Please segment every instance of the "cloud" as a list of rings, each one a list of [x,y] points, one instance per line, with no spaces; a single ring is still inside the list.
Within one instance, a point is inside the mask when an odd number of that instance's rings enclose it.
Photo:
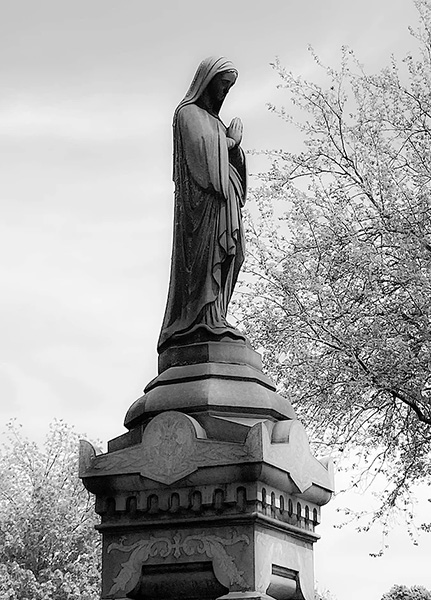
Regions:
[[[101,142],[153,136],[163,129],[164,121],[163,114],[157,107],[132,100],[126,96],[112,97],[106,94],[90,98],[82,98],[78,101],[68,102],[56,97],[52,103],[44,102],[44,98],[37,98],[29,96],[14,98],[0,106],[0,135],[20,138],[37,136],[61,138],[72,140]]]

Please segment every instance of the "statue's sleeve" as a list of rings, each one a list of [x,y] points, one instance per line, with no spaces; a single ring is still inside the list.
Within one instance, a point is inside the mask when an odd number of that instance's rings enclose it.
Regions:
[[[241,147],[237,146],[229,151],[229,155],[231,166],[231,180],[241,207],[245,205],[247,194],[247,175],[246,158],[244,152]]]
[[[225,132],[219,122],[205,111],[193,104],[182,107],[178,114],[178,134],[180,135],[183,158],[187,163],[190,174],[198,185],[206,190],[213,190],[227,198],[229,181],[229,159]]]

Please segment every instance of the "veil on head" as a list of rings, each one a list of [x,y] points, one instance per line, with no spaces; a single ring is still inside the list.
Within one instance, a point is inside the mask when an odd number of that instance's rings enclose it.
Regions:
[[[189,88],[183,99],[177,107],[175,111],[173,121],[175,126],[178,112],[183,106],[194,103],[201,95],[213,77],[219,73],[228,71],[233,72],[238,76],[238,72],[233,63],[224,57],[216,57],[212,56],[205,59],[201,62],[196,72]]]

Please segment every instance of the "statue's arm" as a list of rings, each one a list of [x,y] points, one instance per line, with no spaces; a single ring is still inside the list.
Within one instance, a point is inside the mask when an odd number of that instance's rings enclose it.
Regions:
[[[219,144],[219,129],[215,120],[204,111],[192,103],[182,108],[178,115],[178,133],[181,137],[181,144],[183,155],[191,175],[197,184],[205,190],[214,190],[227,198],[228,180],[229,175],[228,168],[229,159],[227,145]]]

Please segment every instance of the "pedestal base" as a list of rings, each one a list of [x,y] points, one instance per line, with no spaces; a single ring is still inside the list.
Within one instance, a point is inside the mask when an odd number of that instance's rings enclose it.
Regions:
[[[162,411],[171,410],[179,410],[199,419],[202,414],[209,414],[219,416],[230,416],[278,420],[296,418],[295,413],[289,401],[276,393],[274,383],[261,371],[261,357],[243,341],[215,342],[207,341],[180,347],[169,347],[159,358],[159,375],[146,386],[144,395],[131,406],[126,415],[124,425],[130,430]]]
[[[88,489],[97,495],[96,508],[102,519],[99,529],[103,536],[103,598],[146,600],[213,600],[231,594],[255,594],[247,598],[258,598],[314,600],[313,545],[318,538],[314,530],[320,519],[320,506],[330,500],[332,487],[331,470],[311,456],[304,430],[298,421],[260,422],[251,427],[244,443],[209,440],[198,422],[188,415],[173,411],[158,414],[145,426],[140,443],[97,457],[88,442],[82,446],[80,475]]]
[[[310,452],[306,433],[287,400],[278,395],[259,367],[259,357],[244,342],[202,342],[183,349],[170,348],[161,359],[161,375],[147,386],[144,396],[131,407],[126,418],[129,433],[110,441],[107,454],[97,455],[90,444],[83,442],[80,459],[80,475],[87,489],[96,495],[96,510],[101,516],[100,531],[103,537],[102,600],[314,600],[313,546],[317,539],[315,528],[320,521],[320,507],[330,500],[333,488],[331,462],[317,460]]]

